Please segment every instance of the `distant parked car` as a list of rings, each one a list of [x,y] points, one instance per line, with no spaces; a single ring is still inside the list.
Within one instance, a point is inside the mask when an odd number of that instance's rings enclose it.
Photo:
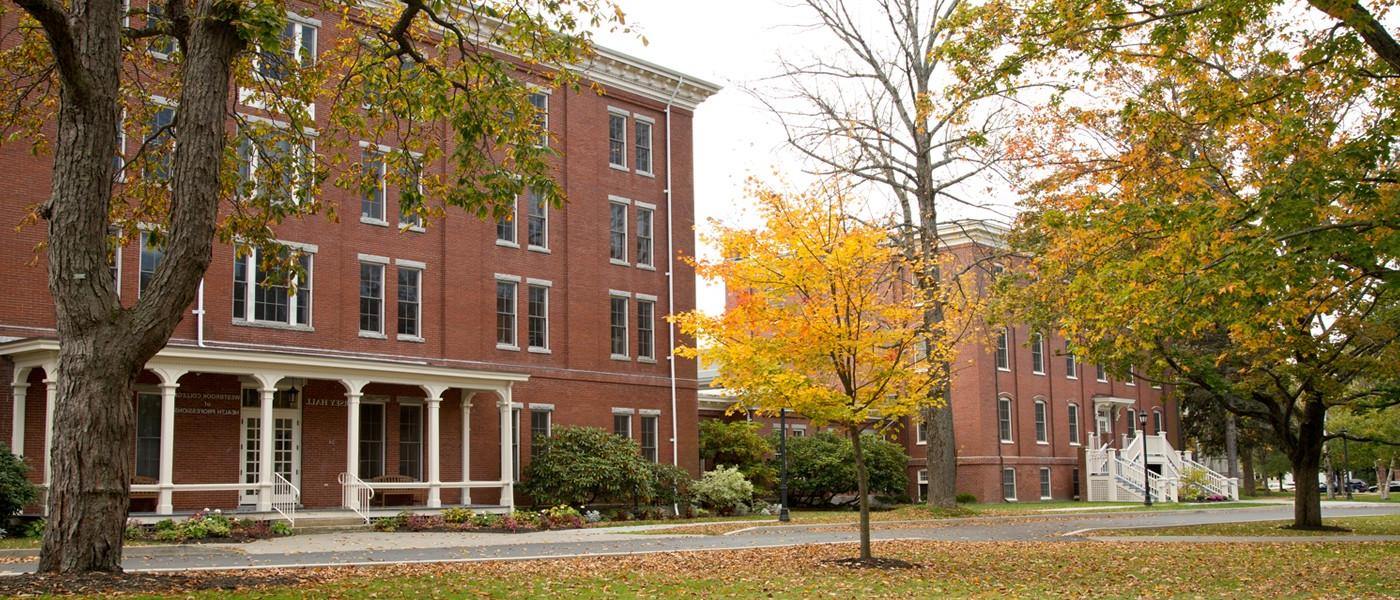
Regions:
[[[1391,481],[1388,487],[1390,492],[1400,492],[1400,480],[1395,481]],[[1367,491],[1372,492],[1379,492],[1379,485],[1372,485],[1367,488]]]
[[[1338,492],[1344,492],[1348,486],[1353,492],[1359,492],[1367,489],[1367,483],[1361,480],[1353,479],[1348,482],[1345,487],[1338,487]],[[1327,488],[1326,483],[1320,483],[1318,488],[1320,492],[1325,492]],[[1396,484],[1400,482],[1392,482],[1392,490],[1400,489]]]

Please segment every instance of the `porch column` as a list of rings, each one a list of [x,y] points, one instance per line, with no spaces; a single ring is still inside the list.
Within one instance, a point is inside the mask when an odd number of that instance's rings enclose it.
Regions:
[[[56,367],[45,366],[45,370],[46,400],[44,448],[44,463],[45,467],[44,482],[46,489],[51,485],[52,477],[52,454],[53,426],[58,388]],[[45,501],[45,512],[49,502]]]
[[[501,479],[502,483],[500,504],[512,510],[514,509],[513,486],[514,482],[512,444],[512,387],[508,386],[500,391],[501,396],[498,402],[500,418],[500,457]]]
[[[14,383],[11,385],[12,391],[12,436],[10,446],[11,452],[19,457],[24,455],[26,402],[29,383]]]
[[[351,386],[346,395],[347,401],[347,428],[346,463],[343,490],[344,507],[357,510],[360,508],[357,493],[354,487],[349,485],[351,476],[358,477],[358,455],[361,391],[360,386]]]
[[[470,411],[472,407],[472,400],[476,393],[463,391],[461,405],[461,430],[462,434],[461,443],[461,459],[462,479],[464,483],[470,482]],[[461,505],[471,505],[470,491],[471,487],[464,485],[461,489]]]
[[[272,510],[273,476],[273,429],[273,412],[274,398],[277,390],[272,387],[266,387],[261,390],[260,418],[259,491],[257,510],[261,512],[268,512]]]
[[[179,386],[178,382],[174,379],[160,385],[162,401],[161,406],[160,439],[159,493],[157,510],[157,514],[173,514],[173,458],[175,405],[176,393]]]
[[[427,456],[428,492],[426,502],[426,507],[435,508],[441,507],[440,450],[440,414],[441,396],[446,390],[439,392],[435,390],[426,398],[427,410],[427,436],[428,452]]]

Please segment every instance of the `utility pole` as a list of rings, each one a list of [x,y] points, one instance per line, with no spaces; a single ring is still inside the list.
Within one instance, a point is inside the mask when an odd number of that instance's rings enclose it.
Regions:
[[[780,522],[790,522],[790,515],[788,507],[787,486],[787,471],[788,463],[786,451],[787,425],[786,427],[786,407],[780,410],[780,453],[781,457],[780,470],[780,508],[778,517]]]

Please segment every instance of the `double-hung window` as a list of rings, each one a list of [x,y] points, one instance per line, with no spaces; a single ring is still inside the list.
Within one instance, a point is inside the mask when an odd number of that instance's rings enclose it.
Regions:
[[[635,166],[637,173],[645,175],[651,175],[653,171],[652,166],[652,135],[653,123],[638,116],[634,121],[634,134]]]
[[[530,427],[531,431],[530,452],[532,459],[536,457],[543,445],[543,440],[552,434],[552,408],[541,408],[531,405],[530,409],[531,423]]]
[[[1040,467],[1039,471],[1040,477],[1039,483],[1041,500],[1048,500],[1052,498],[1051,471],[1051,467]]]
[[[1010,369],[1009,338],[1009,330],[1005,328],[997,334],[995,353],[996,368],[1000,370],[1009,371]]]
[[[532,351],[547,351],[549,347],[548,325],[549,305],[549,283],[532,280],[527,287],[527,339],[528,349]]]
[[[1010,443],[1013,441],[1012,432],[1012,408],[1010,399],[1004,396],[997,399],[998,415],[998,425],[1000,440],[1004,443]]]
[[[549,141],[548,103],[549,97],[549,93],[542,91],[537,91],[529,94],[528,100],[535,110],[532,119],[532,125],[536,128],[539,133],[539,145],[548,147]]]
[[[649,297],[645,297],[639,294],[637,298],[637,328],[638,332],[637,355],[639,360],[655,361],[655,343],[654,336],[656,299]]]
[[[136,475],[152,479],[159,479],[160,462],[161,410],[162,400],[160,394],[140,393],[138,397],[136,432]]]
[[[385,404],[376,402],[365,402],[360,405],[358,474],[359,478],[367,480],[384,476],[385,422]]]
[[[142,231],[140,235],[140,245],[141,249],[138,285],[138,297],[149,286],[155,271],[163,259],[164,253],[162,248],[154,245],[150,232]]]
[[[517,236],[517,227],[516,218],[518,206],[518,197],[512,199],[508,208],[507,213],[498,217],[496,224],[497,245],[513,247],[518,247]]]
[[[1137,437],[1137,418],[1136,411],[1130,408],[1126,410],[1127,432],[1129,438],[1133,438]]]
[[[284,133],[260,135],[255,130],[243,131],[238,145],[239,193],[262,199],[272,204],[299,204],[310,189],[302,184],[310,171],[309,162],[314,153],[314,148],[307,146],[294,146],[292,138]]]
[[[610,352],[612,358],[625,360],[629,358],[628,331],[628,295],[613,293],[610,297]]]
[[[624,112],[610,112],[608,134],[609,147],[608,154],[610,167],[627,170],[626,157],[626,135],[628,115]]]
[[[359,331],[363,333],[383,335],[384,279],[385,265],[375,262],[360,262]]]
[[[1078,379],[1078,369],[1077,358],[1070,342],[1066,339],[1065,346],[1065,358],[1066,378],[1071,379]]]
[[[1034,404],[1035,432],[1037,443],[1048,443],[1047,403],[1042,400],[1036,400]]]
[[[1007,501],[1017,501],[1016,488],[1016,474],[1014,468],[1003,468],[1002,473],[1002,485],[1003,499]]]
[[[314,66],[317,52],[317,29],[314,25],[289,16],[280,37],[280,43],[277,48],[263,48],[258,50],[254,58],[256,75],[264,79],[283,82],[295,69]]]
[[[1154,433],[1159,434],[1164,433],[1165,429],[1164,413],[1158,409],[1153,409]]]
[[[145,177],[159,183],[168,185],[173,169],[173,156],[175,143],[174,128],[176,108],[168,106],[161,106],[152,111],[143,144],[145,149],[141,151],[147,155],[145,166]]]
[[[636,262],[638,267],[653,267],[653,221],[654,209],[638,202],[636,213]]]
[[[632,415],[629,408],[629,412],[620,412],[615,410],[613,414],[613,428],[615,434],[624,438],[632,439]]]
[[[364,191],[361,204],[361,218],[362,222],[382,225],[387,223],[386,219],[385,208],[387,194],[386,167],[384,154],[375,148],[364,148],[362,152],[362,170],[369,185]]]
[[[1124,384],[1128,386],[1136,386],[1136,377],[1135,366],[1129,365],[1127,373],[1124,376]]]
[[[627,222],[628,204],[614,200],[609,202],[610,261],[617,264],[627,265]]]
[[[658,461],[659,416],[655,415],[644,415],[640,416],[641,432],[640,444],[643,458],[654,463]]]
[[[246,251],[236,251],[234,270],[233,302],[235,320],[306,327],[311,325],[313,262],[312,254],[306,251],[300,251],[296,259],[300,273],[275,273],[269,270],[257,248],[251,248]]]
[[[530,249],[539,250],[547,250],[549,246],[548,241],[548,207],[544,195],[533,189],[529,189],[526,194],[527,202],[527,244]]]
[[[1067,406],[1069,445],[1079,445],[1079,408],[1077,404],[1071,403]]]
[[[1096,366],[1096,381],[1103,383],[1105,383],[1108,381],[1108,377],[1106,367],[1100,364]]]
[[[517,350],[517,295],[518,279],[498,276],[496,282],[497,348]]]
[[[1031,348],[1030,346],[1032,373],[1044,375],[1045,371],[1044,350],[1044,340],[1043,335],[1039,332],[1033,332],[1031,339]]]
[[[421,405],[417,404],[401,403],[399,407],[399,475],[408,477],[415,481],[423,481],[422,463],[423,447],[423,410]]]
[[[421,205],[423,193],[421,171],[415,162],[413,166],[405,167],[402,171],[402,180],[398,187],[399,226],[414,231],[421,231],[423,227],[422,216],[415,207]],[[417,199],[411,199],[410,195]]]
[[[400,339],[421,339],[421,299],[422,269],[419,265],[406,265],[401,262],[397,266],[397,332]]]
[[[164,16],[165,4],[159,0],[151,0],[146,6],[146,29],[157,29],[163,26],[168,28],[171,22]],[[148,49],[150,53],[159,59],[165,59],[177,49],[177,41],[174,36],[166,35],[158,35],[151,38]]]

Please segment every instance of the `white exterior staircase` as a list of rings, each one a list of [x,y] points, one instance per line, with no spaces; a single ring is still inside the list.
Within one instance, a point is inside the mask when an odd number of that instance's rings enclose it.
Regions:
[[[1219,496],[1231,501],[1238,500],[1238,480],[1224,476],[1193,460],[1191,452],[1174,450],[1163,434],[1151,435],[1123,436],[1121,449],[1112,448],[1107,442],[1101,442],[1097,434],[1090,433],[1086,459],[1088,476],[1087,501],[1138,502],[1144,501],[1144,490],[1150,487],[1152,500],[1158,502],[1173,502],[1196,499],[1182,497],[1183,493],[1192,495]]]

